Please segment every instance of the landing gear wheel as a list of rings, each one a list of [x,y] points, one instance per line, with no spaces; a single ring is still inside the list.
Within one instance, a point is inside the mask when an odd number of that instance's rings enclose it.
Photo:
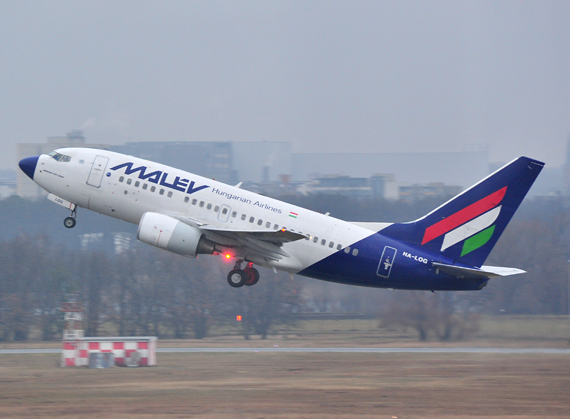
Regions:
[[[70,217],[66,217],[68,218],[65,218],[64,223],[63,221],[65,227],[67,228],[71,228],[75,227],[76,223],[76,222],[75,218]]]
[[[260,277],[259,273],[257,269],[248,267],[244,269],[244,271],[247,275],[248,279],[245,283],[246,286],[250,286],[254,285],[258,282]]]
[[[228,282],[231,286],[236,288],[241,287],[245,284],[248,279],[248,276],[243,270],[239,269],[232,269],[234,270],[230,271],[227,277]]]

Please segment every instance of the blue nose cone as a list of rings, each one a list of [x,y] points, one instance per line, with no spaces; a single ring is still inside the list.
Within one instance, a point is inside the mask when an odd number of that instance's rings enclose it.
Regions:
[[[19,162],[19,166],[22,171],[31,179],[33,180],[34,175],[39,157],[40,156],[31,156],[33,157],[28,157],[23,159]]]

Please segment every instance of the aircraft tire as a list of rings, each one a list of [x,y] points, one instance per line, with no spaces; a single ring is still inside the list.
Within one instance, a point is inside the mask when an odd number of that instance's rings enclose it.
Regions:
[[[243,270],[239,269],[235,269],[231,271],[230,271],[227,277],[228,282],[232,287],[237,288],[242,287],[247,282],[248,278],[248,276]]]
[[[75,227],[76,223],[76,221],[75,219],[71,217],[66,217],[68,218],[65,218],[63,223],[66,228],[71,228]]]
[[[254,285],[259,281],[260,277],[258,270],[254,268],[247,268],[243,270],[247,275],[248,279],[245,283],[246,286],[250,286]]]

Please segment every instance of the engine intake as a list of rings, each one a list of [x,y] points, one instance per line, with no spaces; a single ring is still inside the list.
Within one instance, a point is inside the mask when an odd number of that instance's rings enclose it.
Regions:
[[[144,243],[185,256],[195,257],[199,254],[212,254],[214,251],[215,244],[204,237],[203,233],[198,229],[166,215],[152,212],[146,212],[141,218],[137,234],[137,239]]]

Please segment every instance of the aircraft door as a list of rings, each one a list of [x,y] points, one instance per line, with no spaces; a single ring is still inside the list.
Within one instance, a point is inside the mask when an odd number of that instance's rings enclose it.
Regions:
[[[98,188],[101,186],[103,175],[109,160],[107,157],[101,156],[96,156],[94,161],[86,183],[91,186]]]
[[[389,278],[393,264],[397,251],[395,248],[389,246],[385,246],[378,267],[377,271],[377,275],[385,278]]]
[[[231,211],[231,208],[227,205],[222,205],[219,212],[218,213],[218,220],[222,221],[223,222],[227,222]]]

